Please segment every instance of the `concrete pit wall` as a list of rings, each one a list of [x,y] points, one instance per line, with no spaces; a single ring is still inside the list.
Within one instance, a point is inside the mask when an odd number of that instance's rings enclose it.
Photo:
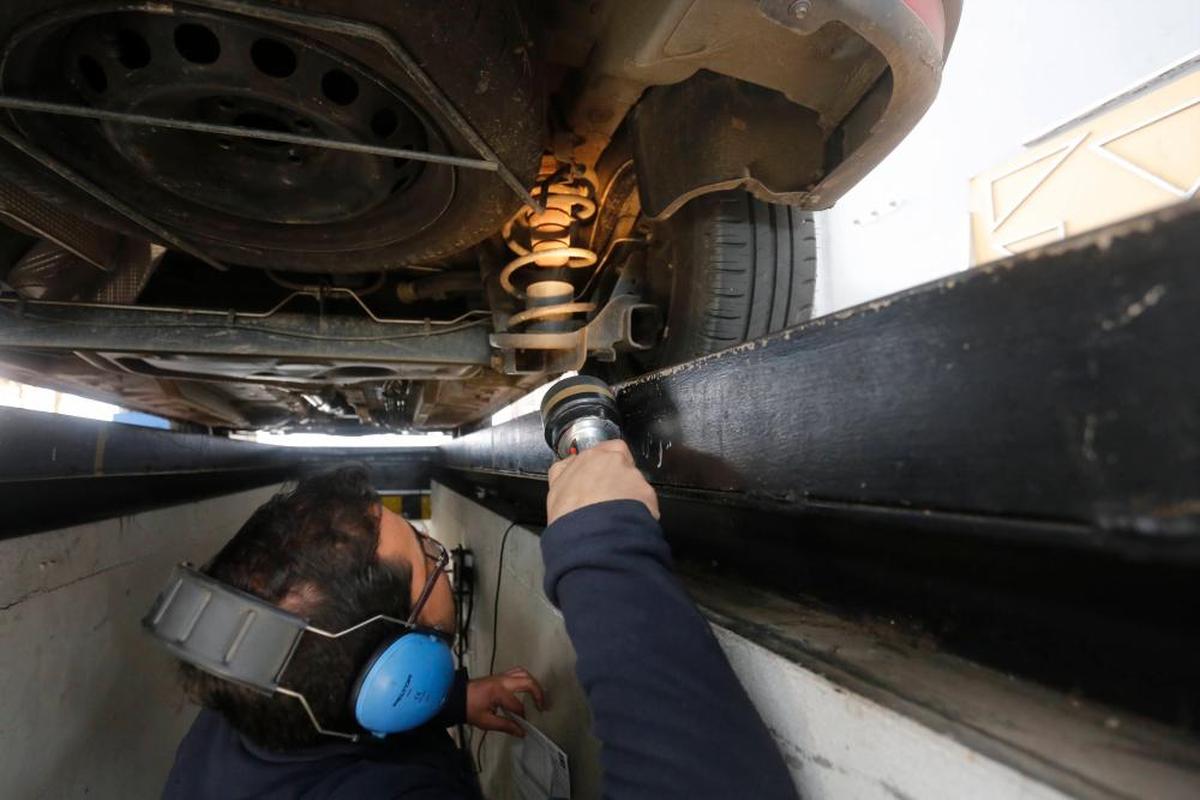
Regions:
[[[183,560],[202,562],[215,553],[257,507],[276,491],[273,486],[145,513],[0,541],[0,795],[6,798],[149,798],[159,796],[178,743],[197,712],[185,702],[176,685],[174,661],[141,631],[140,623],[174,564]]]

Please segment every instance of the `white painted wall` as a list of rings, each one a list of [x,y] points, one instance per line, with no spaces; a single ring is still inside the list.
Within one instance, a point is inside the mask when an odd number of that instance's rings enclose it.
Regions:
[[[0,796],[17,799],[78,798],[123,800],[159,796],[178,744],[197,712],[185,702],[175,682],[175,661],[141,631],[140,622],[175,563],[185,560],[201,563],[214,554],[256,508],[277,490],[273,486],[145,513],[0,541]]]
[[[817,215],[821,248],[816,313],[828,313],[967,268],[969,256],[968,179],[1020,150],[1023,143],[1200,49],[1200,3],[1195,0],[1150,0],[1134,3],[1111,0],[965,0],[963,19],[946,68],[940,93],[926,116],[898,148],[830,211]]]
[[[515,666],[524,666],[541,680],[550,707],[542,713],[527,702],[527,718],[559,745],[570,759],[573,798],[598,798],[600,783],[599,742],[590,734],[590,718],[584,694],[574,673],[574,653],[561,615],[541,590],[544,573],[538,537],[528,529],[516,525],[509,531],[501,565],[500,550],[509,521],[435,482],[432,492],[433,517],[429,525],[430,533],[449,548],[460,544],[474,551],[476,567],[475,603],[470,626],[470,647],[465,662],[472,677],[486,676],[495,651],[493,672],[499,673]],[[510,781],[512,737],[491,732],[483,745],[481,783],[489,800],[510,800],[513,796]],[[473,754],[479,746],[480,732],[473,732]]]

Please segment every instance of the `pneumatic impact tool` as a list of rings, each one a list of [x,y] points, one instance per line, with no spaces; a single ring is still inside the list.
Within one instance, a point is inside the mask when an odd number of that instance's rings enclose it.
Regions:
[[[542,400],[541,411],[546,440],[558,460],[575,455],[604,441],[622,439],[621,418],[613,390],[603,381],[593,377],[580,375],[560,380],[551,387]]]

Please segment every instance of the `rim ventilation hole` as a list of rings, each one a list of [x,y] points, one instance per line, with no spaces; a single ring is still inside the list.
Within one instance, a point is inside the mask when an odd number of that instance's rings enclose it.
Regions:
[[[393,157],[392,162],[395,169],[403,169],[410,163],[410,159],[399,157]],[[412,149],[412,145],[406,144],[399,149]]]
[[[262,38],[255,41],[251,47],[251,60],[258,70],[271,77],[280,78],[287,78],[295,72],[297,65],[297,57],[290,47],[278,41],[267,38]]]
[[[372,130],[378,138],[385,139],[389,136],[397,129],[398,121],[396,114],[390,109],[384,108],[376,112],[373,116],[370,123]]]
[[[101,65],[91,56],[85,55],[79,58],[78,67],[85,83],[94,93],[102,93],[107,89],[108,83],[107,77]]]
[[[212,64],[220,57],[220,44],[215,34],[205,26],[194,23],[186,23],[178,26],[174,34],[174,42],[179,55],[189,62],[200,64]]]
[[[338,69],[334,69],[325,73],[321,80],[322,91],[326,98],[339,105],[348,105],[354,102],[359,93],[358,84],[352,76]]]
[[[145,39],[137,32],[123,28],[117,33],[116,42],[118,60],[126,68],[132,70],[140,69],[148,65],[151,59],[151,51]]]

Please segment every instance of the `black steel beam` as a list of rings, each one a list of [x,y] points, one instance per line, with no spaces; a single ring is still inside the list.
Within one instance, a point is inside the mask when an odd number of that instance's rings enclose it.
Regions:
[[[659,491],[663,526],[678,561],[901,630],[975,661],[1195,731],[1200,710],[1195,678],[1200,664],[1200,357],[1200,211],[1196,206],[1168,211],[961,274],[623,385],[617,395],[634,455]],[[509,517],[534,525],[544,522],[545,476],[551,457],[536,414],[464,437],[443,448],[437,479]]]
[[[0,538],[46,530],[290,480],[301,475],[351,461],[366,465],[378,489],[411,493],[428,490],[433,453],[429,448],[377,449],[332,449],[277,447],[205,435],[181,433],[15,409],[0,409]]]
[[[978,531],[1161,553],[1197,555],[1200,528],[1200,280],[1200,206],[1172,209],[956,275],[619,386],[619,402],[634,455],[661,493],[701,508],[738,507],[958,531]],[[443,465],[462,471],[499,476],[542,477],[551,460],[536,414],[468,435],[443,448]]]
[[[380,324],[363,318],[328,315],[322,318],[281,312],[266,318],[243,315],[127,307],[112,308],[44,302],[25,302],[0,297],[0,347],[175,354],[332,359],[397,363],[488,365],[491,357],[486,320],[474,319],[446,326],[418,322]]]

